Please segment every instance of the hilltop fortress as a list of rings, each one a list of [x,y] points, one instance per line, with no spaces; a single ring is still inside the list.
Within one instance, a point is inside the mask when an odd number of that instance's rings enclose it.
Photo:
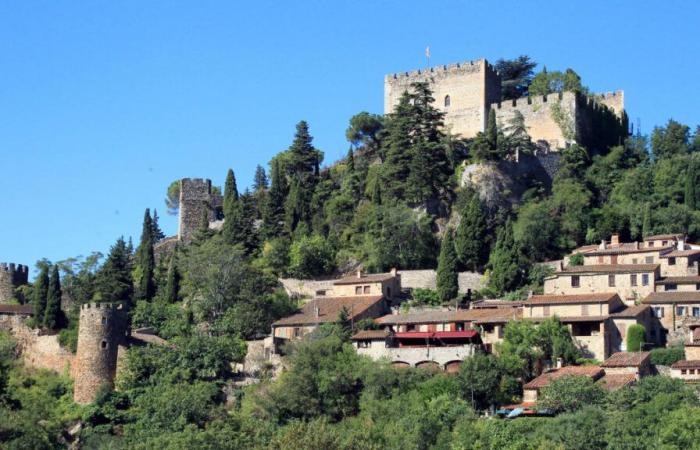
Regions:
[[[557,93],[544,96],[523,97],[518,99],[501,101],[501,77],[486,59],[481,59],[409,72],[390,74],[384,77],[384,114],[390,114],[404,92],[411,89],[411,84],[417,82],[428,82],[433,92],[435,107],[444,112],[446,129],[454,134],[468,139],[485,130],[489,111],[494,108],[498,123],[505,126],[518,110],[522,114],[531,137],[540,149],[546,150],[561,148],[575,142],[586,144],[601,127],[601,121],[608,119],[615,120],[625,132],[627,127],[624,109],[624,91],[619,91],[598,95],[586,96],[572,92]]]

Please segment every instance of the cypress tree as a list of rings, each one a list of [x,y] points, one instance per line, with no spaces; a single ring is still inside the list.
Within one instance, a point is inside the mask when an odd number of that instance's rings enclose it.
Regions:
[[[267,175],[264,168],[260,165],[257,165],[254,177],[254,192],[258,193],[258,192],[262,191],[267,190],[268,186],[268,182]]]
[[[154,297],[156,288],[154,278],[155,270],[154,241],[153,232],[154,228],[149,209],[145,209],[141,239],[137,253],[137,263],[140,270],[140,276],[138,288],[138,298],[144,300],[150,300]]]
[[[644,205],[643,221],[642,228],[642,237],[646,237],[652,234],[651,213],[651,208],[649,202]]]
[[[382,181],[386,188],[385,192],[389,198],[404,199],[407,179],[410,173],[411,156],[411,139],[412,125],[411,120],[413,107],[410,94],[405,91],[393,113],[388,116],[386,129],[387,135],[384,141],[386,158],[381,167]]]
[[[306,121],[301,121],[297,125],[294,141],[288,150],[289,158],[289,163],[287,167],[291,181],[289,192],[285,205],[287,230],[291,233],[295,230],[299,223],[311,224],[311,215],[312,209],[311,202],[315,186],[318,180],[321,153],[313,147],[310,133]]]
[[[243,218],[242,206],[240,201],[234,173],[230,168],[226,178],[224,196],[224,215],[225,219],[223,227],[223,232],[224,240],[230,244],[235,244],[239,242],[241,233]]]
[[[692,211],[696,209],[696,169],[695,165],[692,161],[688,168],[686,176],[685,185],[685,192],[684,197],[685,205]]]
[[[438,295],[443,302],[456,298],[458,294],[458,285],[457,258],[451,230],[447,229],[442,242],[438,261],[437,274],[437,289]]]
[[[112,302],[123,301],[130,305],[133,297],[133,286],[131,260],[131,254],[123,237],[120,237],[111,248],[106,260],[104,264],[98,272],[96,279],[96,290],[101,300],[107,302]]]
[[[511,220],[509,218],[504,225],[499,231],[495,247],[490,256],[489,265],[491,269],[490,284],[500,294],[513,290],[519,286],[523,275],[521,264],[520,252],[514,239]]]
[[[284,230],[285,212],[284,204],[287,192],[286,178],[281,169],[278,161],[274,159],[271,163],[271,186],[263,210],[264,236],[269,239],[280,236]]]
[[[229,169],[227,173],[225,184],[224,191],[223,207],[225,216],[231,211],[235,203],[238,201],[239,197],[236,181],[235,175],[232,169]]]
[[[488,247],[486,243],[487,231],[487,227],[486,218],[479,197],[477,193],[472,193],[471,197],[466,207],[461,213],[461,220],[455,234],[455,245],[457,256],[463,267],[475,271],[485,264],[488,253]]]
[[[32,300],[34,312],[34,316],[37,326],[43,325],[43,323],[46,307],[49,282],[49,266],[46,264],[42,264],[40,272],[35,281],[32,294]]]
[[[46,307],[43,319],[43,324],[46,329],[56,329],[60,323],[61,313],[61,299],[62,295],[58,268],[55,264],[52,268],[47,293]]]
[[[495,111],[493,108],[491,108],[488,115],[486,131],[485,132],[486,136],[486,140],[492,152],[498,149],[498,132]]]
[[[175,255],[172,255],[169,264],[167,274],[166,288],[165,293],[165,301],[168,303],[174,303],[179,300],[180,276],[176,263],[176,259]]]
[[[155,208],[152,218],[152,235],[154,244],[163,239],[165,236],[159,225],[159,217]]]

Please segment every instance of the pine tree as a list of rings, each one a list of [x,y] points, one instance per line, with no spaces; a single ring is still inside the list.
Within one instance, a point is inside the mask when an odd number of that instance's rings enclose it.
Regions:
[[[642,228],[642,237],[646,237],[652,234],[651,211],[650,203],[646,203],[644,207],[643,219]]]
[[[238,241],[242,244],[247,254],[253,253],[258,246],[258,237],[255,229],[256,211],[254,194],[247,189],[239,199],[241,211],[241,227],[239,231],[239,237]]]
[[[290,182],[290,187],[285,204],[285,222],[287,233],[293,233],[300,224],[304,224],[309,226],[311,217],[310,193],[306,189],[302,181],[294,177]]]
[[[265,238],[269,239],[280,236],[284,232],[285,210],[284,206],[287,190],[286,178],[281,169],[278,160],[273,160],[271,164],[271,186],[263,208],[263,230]]]
[[[475,271],[485,264],[488,253],[488,247],[486,243],[487,231],[487,227],[486,218],[479,197],[477,193],[472,193],[471,198],[462,212],[461,210],[461,221],[455,232],[455,245],[457,256],[463,267],[469,270]]]
[[[46,307],[43,318],[43,324],[46,329],[55,329],[59,326],[61,317],[61,298],[62,296],[58,266],[54,265],[52,268],[47,293]]]
[[[522,280],[523,274],[521,263],[520,253],[513,236],[512,224],[509,218],[504,225],[499,231],[495,247],[490,256],[489,265],[491,270],[490,285],[500,294],[511,291],[519,286]]]
[[[456,298],[458,294],[458,285],[457,258],[455,250],[454,241],[451,230],[448,229],[442,242],[438,261],[437,274],[437,289],[438,295],[443,302]]]
[[[297,125],[294,141],[288,150],[289,160],[287,167],[291,181],[289,192],[285,205],[287,230],[292,234],[300,222],[310,226],[312,209],[311,201],[318,178],[321,153],[312,146],[312,140],[306,121],[301,121]]]
[[[225,216],[230,212],[239,198],[236,180],[233,170],[229,169],[227,173],[225,184],[224,191],[223,207]]]
[[[108,256],[104,264],[97,274],[96,281],[96,290],[99,295],[101,301],[108,302],[114,302],[123,301],[130,305],[133,297],[133,286],[131,260],[131,254],[123,237],[120,237],[111,248]]]
[[[688,168],[685,181],[685,192],[684,197],[685,205],[692,211],[696,210],[697,201],[696,186],[696,169],[695,165],[692,161]]]
[[[258,193],[258,192],[262,191],[267,190],[268,186],[268,182],[267,175],[264,168],[260,165],[257,165],[254,177],[254,192]]]
[[[140,279],[138,281],[138,290],[137,297],[142,300],[150,301],[154,297],[156,288],[154,279],[155,269],[154,242],[153,232],[154,228],[149,209],[145,209],[141,239],[137,252],[137,264],[139,268]]]
[[[168,266],[166,286],[165,293],[165,301],[172,304],[179,300],[180,276],[176,263],[176,259],[175,255],[172,255]]]
[[[35,281],[32,293],[32,300],[34,312],[34,317],[37,325],[40,326],[43,324],[43,319],[45,314],[49,282],[49,264],[42,264],[40,272]]]
[[[400,99],[393,113],[388,116],[386,128],[387,135],[384,141],[386,158],[381,168],[382,182],[386,188],[385,192],[389,198],[404,199],[407,179],[409,175],[412,156],[411,152],[412,112],[411,95],[405,92]]]
[[[154,244],[163,239],[165,236],[159,225],[159,217],[155,208],[152,218],[152,235]]]

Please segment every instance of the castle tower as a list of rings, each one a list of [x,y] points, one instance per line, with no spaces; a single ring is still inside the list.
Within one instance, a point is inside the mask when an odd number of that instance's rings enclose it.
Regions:
[[[180,198],[179,221],[178,240],[186,242],[190,242],[197,230],[201,228],[204,215],[206,214],[209,221],[216,220],[220,214],[222,201],[221,196],[212,192],[211,180],[207,179],[195,179],[185,178],[180,181]]]
[[[19,264],[17,265],[13,263],[0,263],[0,303],[8,302],[10,300],[14,297],[14,292],[17,287],[27,284],[29,271],[28,266]]]
[[[117,364],[118,345],[124,340],[126,325],[126,309],[122,303],[88,303],[81,306],[79,321],[79,333],[75,363],[73,368],[74,388],[74,401],[79,404],[87,404],[92,402],[100,387],[106,384],[113,388]]]
[[[434,106],[445,113],[445,126],[453,134],[458,134],[465,138],[473,137],[479,132],[485,130],[489,107],[493,103],[500,101],[501,95],[501,80],[495,69],[484,59],[471,61],[410,72],[386,75],[384,81],[384,114],[392,113],[404,91],[410,91],[411,84],[415,82],[429,82],[435,101]]]

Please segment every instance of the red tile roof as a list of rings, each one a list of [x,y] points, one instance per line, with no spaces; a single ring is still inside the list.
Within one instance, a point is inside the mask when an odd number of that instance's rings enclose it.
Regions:
[[[615,318],[636,318],[645,313],[651,308],[647,305],[636,305],[632,306],[629,306],[619,311],[610,314],[610,317]]]
[[[418,324],[461,322],[490,323],[503,323],[513,320],[519,319],[522,315],[522,310],[514,308],[486,308],[482,309],[439,311],[424,311],[385,315],[375,321],[382,325]]]
[[[641,303],[648,304],[661,304],[684,303],[700,303],[700,291],[675,291],[673,292],[653,292],[643,299]]]
[[[700,283],[700,276],[679,276],[675,277],[666,277],[662,279],[656,281],[657,284],[696,284]]]
[[[610,273],[628,273],[651,272],[655,271],[660,266],[657,264],[599,264],[595,265],[569,266],[562,271],[559,271],[554,274],[586,274],[601,273],[605,274]]]
[[[682,360],[674,363],[671,366],[672,369],[700,369],[700,360]]]
[[[383,301],[383,296],[358,296],[356,297],[322,297],[311,300],[304,305],[299,313],[293,315],[276,321],[272,326],[311,325],[338,321],[339,314],[344,306],[350,313],[350,318],[354,318],[363,313],[372,307]],[[319,313],[317,317],[315,307],[319,307]]]
[[[353,340],[361,340],[380,339],[384,339],[391,334],[388,330],[361,330],[355,334],[350,338]]]
[[[654,235],[648,236],[643,239],[645,241],[660,240],[667,239],[682,239],[685,235],[680,233],[676,233],[674,234],[664,234]]]
[[[611,368],[634,367],[638,368],[649,362],[650,356],[650,352],[617,352],[612,355],[600,365],[604,368]]]
[[[700,254],[700,249],[690,249],[688,250],[675,250],[667,253],[660,256],[661,258],[678,257],[686,257]]]
[[[667,251],[673,249],[675,245],[668,245],[660,247],[646,247],[641,244],[638,247],[636,243],[625,243],[611,248],[609,247],[605,249],[599,249],[586,253],[586,256],[608,255],[623,254],[646,253]]]
[[[363,273],[360,278],[355,274],[337,280],[332,284],[337,285],[348,285],[364,283],[373,283],[385,281],[390,280],[396,276],[391,273],[367,274]]]
[[[11,304],[0,304],[0,314],[28,315],[33,315],[33,306],[28,304],[23,305]]]
[[[607,303],[617,298],[619,299],[618,294],[614,293],[593,293],[569,295],[557,295],[553,294],[543,295],[534,295],[524,302],[524,306],[537,305],[556,305],[575,304],[598,303]]]
[[[631,385],[636,382],[636,378],[635,374],[606,374],[596,382],[604,389],[610,391],[616,390],[621,388],[627,386]]]
[[[598,366],[566,366],[559,369],[555,369],[544,373],[523,386],[523,389],[536,389],[538,390],[547,386],[554,380],[566,376],[586,376],[596,380],[600,378],[604,375],[604,370]]]

